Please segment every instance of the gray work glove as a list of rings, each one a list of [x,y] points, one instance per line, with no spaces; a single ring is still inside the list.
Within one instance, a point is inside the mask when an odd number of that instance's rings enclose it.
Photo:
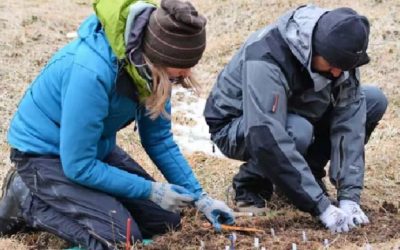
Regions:
[[[369,223],[369,219],[368,218],[357,203],[353,201],[349,200],[340,200],[339,203],[339,207],[348,215],[349,219],[349,223],[351,227],[355,227],[358,225],[364,224],[368,224]]]
[[[206,217],[213,225],[216,231],[221,232],[221,224],[228,224],[230,225],[235,223],[235,219],[232,210],[223,202],[219,200],[213,199],[209,197],[207,193],[202,193],[199,199],[195,203],[197,209],[203,213]]]
[[[152,182],[152,188],[151,193],[149,199],[150,200],[157,204],[162,208],[171,212],[177,213],[181,211],[183,208],[191,205],[195,199],[195,195],[183,187],[176,185],[164,183],[156,182]]]
[[[350,228],[348,216],[343,210],[333,205],[330,205],[319,217],[322,222],[325,226],[327,228],[333,233],[335,233],[348,232]]]

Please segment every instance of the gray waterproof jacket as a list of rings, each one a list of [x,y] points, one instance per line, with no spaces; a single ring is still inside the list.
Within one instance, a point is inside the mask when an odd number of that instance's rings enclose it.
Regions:
[[[338,188],[338,199],[348,199],[358,202],[363,185],[364,165],[364,148],[366,109],[365,98],[360,90],[358,69],[344,72],[341,77],[333,82],[323,76],[311,71],[312,45],[312,35],[314,27],[321,16],[329,10],[307,4],[285,14],[276,22],[252,34],[220,74],[207,101],[204,113],[207,122],[210,127],[210,132],[214,133],[238,117],[243,117],[245,142],[248,152],[257,165],[267,169],[271,179],[282,188],[298,208],[318,216],[329,206],[330,202],[316,182],[306,161],[296,149],[294,141],[285,130],[287,114],[293,113],[303,116],[314,125],[329,109],[331,114],[331,126],[330,131],[331,145],[330,180]]]

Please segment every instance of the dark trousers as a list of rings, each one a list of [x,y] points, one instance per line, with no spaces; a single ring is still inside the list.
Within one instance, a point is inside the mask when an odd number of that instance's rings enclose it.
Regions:
[[[218,132],[212,135],[212,139],[223,153],[230,158],[245,161],[238,172],[233,179],[233,186],[236,191],[236,200],[246,200],[247,191],[260,194],[265,199],[269,199],[273,191],[273,184],[268,178],[265,169],[261,168],[255,164],[250,157],[245,145],[244,134],[244,128],[241,116],[228,124]],[[330,158],[331,143],[330,142],[330,119],[331,113],[328,111],[317,124],[313,125],[304,118],[298,115],[289,113],[287,117],[286,130],[295,143],[297,150],[303,155],[315,177],[320,179],[327,175],[324,168]],[[365,95],[367,112],[366,117],[366,142],[382,117],[386,110],[387,106],[387,100],[385,96],[379,88],[372,86],[361,86],[362,90]]]
[[[131,238],[137,241],[164,233],[170,229],[178,227],[180,222],[180,215],[168,212],[149,200],[129,200],[112,196],[74,183],[65,177],[59,158],[50,156],[28,156],[14,151],[11,158],[16,165],[19,174],[31,192],[23,205],[23,216],[29,226],[50,232],[70,242],[88,249],[114,249],[117,244],[122,244],[126,242],[126,232],[127,220],[131,217]],[[109,164],[124,170],[130,173],[139,175],[149,180],[153,180],[130,156],[117,146],[104,161]]]

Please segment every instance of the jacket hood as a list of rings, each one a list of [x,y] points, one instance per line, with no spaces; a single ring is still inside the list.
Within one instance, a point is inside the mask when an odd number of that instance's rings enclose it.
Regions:
[[[97,16],[101,23],[104,29],[107,38],[111,47],[118,59],[124,59],[126,52],[125,33],[129,34],[129,31],[125,32],[127,29],[131,28],[132,23],[135,21],[136,16],[140,14],[145,8],[156,5],[149,1],[124,0],[96,0],[93,5]]]
[[[149,21],[152,12],[157,8],[153,5],[145,2],[140,1],[129,6],[129,14],[126,22],[124,36],[124,41],[126,48],[126,56],[130,64],[132,64],[137,70],[142,78],[146,79],[150,86],[152,80],[151,73],[147,65],[143,63],[143,57],[142,42],[146,27]],[[147,87],[150,89],[152,87]]]
[[[117,60],[113,52],[110,47],[108,42],[104,35],[101,24],[95,15],[92,15],[85,20],[80,26],[77,31],[79,39],[87,45],[95,53],[112,67],[109,62]]]
[[[330,10],[325,9],[312,5],[305,5],[284,14],[277,22],[278,28],[283,38],[288,45],[291,51],[300,62],[308,71],[314,82],[314,87],[315,91],[319,91],[328,85],[332,81],[311,70],[312,46],[312,37],[315,26],[322,15],[323,15]]]
[[[151,15],[154,10],[156,9],[154,5],[145,2],[139,1],[137,3],[133,4],[129,7],[129,12],[126,23],[125,27],[124,36],[124,41],[126,48],[126,52],[127,56],[131,63],[137,64],[142,62],[137,60],[140,54],[141,56],[141,48],[143,36]]]
[[[139,94],[139,101],[143,101],[151,92],[147,79],[143,77],[141,73],[142,69],[136,67],[135,63],[131,61],[127,58],[127,54],[133,58],[137,58],[131,53],[127,53],[127,45],[130,51],[136,52],[140,46],[144,30],[147,24],[150,15],[156,6],[151,0],[145,0],[141,1],[135,0],[95,0],[93,5],[97,16],[101,23],[107,38],[108,42],[119,61],[123,69],[129,74],[133,81]]]

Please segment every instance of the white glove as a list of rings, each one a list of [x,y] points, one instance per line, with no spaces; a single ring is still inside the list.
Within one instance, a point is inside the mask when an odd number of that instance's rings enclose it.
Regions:
[[[353,201],[349,200],[340,200],[339,205],[339,206],[342,210],[348,214],[349,218],[349,224],[351,227],[355,227],[358,225],[364,224],[368,224],[369,223],[369,219],[368,218],[357,203]]]
[[[235,220],[232,210],[223,202],[219,200],[213,199],[208,196],[207,193],[203,193],[200,197],[195,203],[197,209],[203,213],[206,217],[213,225],[216,231],[221,232],[221,224],[234,224]]]
[[[171,212],[177,213],[181,211],[185,207],[191,205],[195,198],[195,195],[186,189],[180,186],[176,185],[156,182],[152,182],[152,188],[151,193],[149,199],[160,206],[162,208]]]
[[[333,205],[330,205],[319,217],[323,224],[333,233],[348,232],[349,230],[349,226],[348,215],[341,209]]]

